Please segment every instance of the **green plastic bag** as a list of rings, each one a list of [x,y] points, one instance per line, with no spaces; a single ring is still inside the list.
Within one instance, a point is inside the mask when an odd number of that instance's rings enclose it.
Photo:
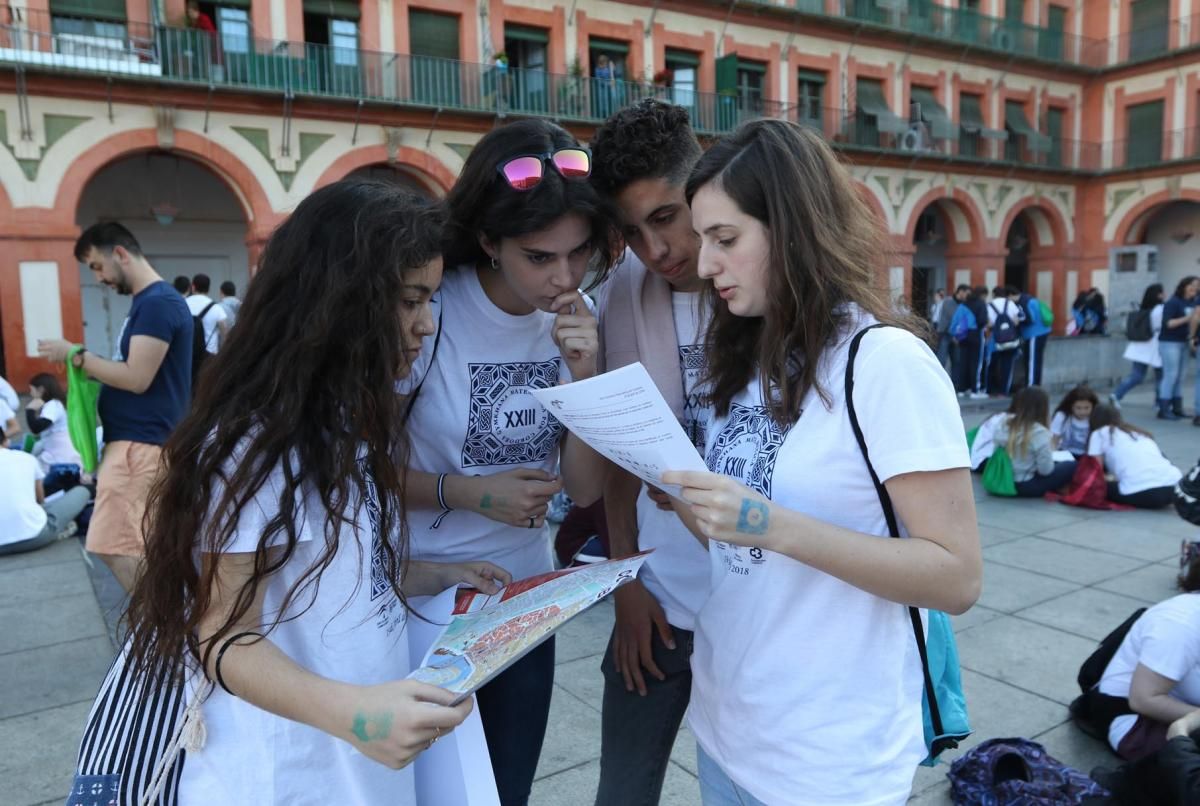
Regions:
[[[1015,486],[1012,462],[1005,448],[998,445],[987,462],[982,477],[983,488],[989,493],[998,496],[1014,497],[1017,493]]]
[[[966,433],[966,437],[968,450],[973,450],[973,444],[977,436],[979,430],[979,426],[969,429]]]
[[[1053,324],[1054,320],[1054,313],[1052,308],[1046,303],[1044,301],[1038,300],[1041,317],[1044,325],[1049,326]]]
[[[98,448],[96,436],[97,422],[97,405],[101,384],[87,376],[86,372],[74,366],[72,361],[73,355],[84,348],[76,346],[70,350],[66,363],[68,387],[67,392],[67,417],[68,433],[72,444],[80,455],[84,472],[94,473],[98,465]]]

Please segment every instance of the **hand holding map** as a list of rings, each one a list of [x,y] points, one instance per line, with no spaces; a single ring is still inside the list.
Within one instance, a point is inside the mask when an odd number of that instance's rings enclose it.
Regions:
[[[592,378],[550,388],[530,391],[551,414],[580,439],[611,461],[646,482],[678,497],[679,487],[662,484],[661,474],[669,470],[707,471],[707,467],[646,370],[639,362]]]

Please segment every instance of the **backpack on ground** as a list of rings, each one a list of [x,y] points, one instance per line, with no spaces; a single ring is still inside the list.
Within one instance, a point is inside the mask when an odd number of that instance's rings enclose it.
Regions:
[[[1109,795],[1105,789],[1082,772],[1067,766],[1048,754],[1042,745],[1022,738],[1001,738],[985,741],[954,762],[949,773],[953,802],[959,806],[1072,806],[1085,803],[1087,798],[1100,798]]]
[[[1126,336],[1129,341],[1136,342],[1145,342],[1153,339],[1154,334],[1151,324],[1150,310],[1138,310],[1128,313],[1126,321]]]
[[[998,310],[994,304],[988,305],[996,315],[996,321],[993,327],[993,339],[995,343],[995,349],[999,351],[1005,351],[1017,348],[1020,344],[1020,334],[1015,324],[1007,312],[1007,305]]]
[[[983,486],[987,492],[993,495],[1007,497],[1015,497],[1017,493],[1011,459],[1005,447],[998,444],[987,461],[981,480]]]
[[[207,348],[203,319],[207,314],[217,303],[213,301],[193,317],[192,369],[193,393],[195,381],[198,376],[201,366],[209,354]]]
[[[978,323],[974,314],[965,303],[959,305],[954,312],[949,329],[950,334],[955,341],[961,342],[965,340],[970,332],[978,329]]]

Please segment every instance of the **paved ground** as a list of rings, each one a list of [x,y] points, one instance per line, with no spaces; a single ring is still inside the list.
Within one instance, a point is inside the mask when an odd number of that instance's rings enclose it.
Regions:
[[[1046,503],[989,498],[977,486],[977,504],[985,557],[984,591],[978,605],[956,622],[965,685],[977,740],[1018,735],[1038,739],[1058,758],[1085,771],[1111,760],[1104,747],[1072,729],[1065,707],[1077,692],[1074,681],[1078,666],[1103,636],[1133,610],[1171,595],[1180,539],[1197,537],[1197,530],[1168,512],[1101,513]],[[112,631],[121,601],[105,569],[91,567],[74,540],[27,555],[0,559],[0,741],[0,778],[4,802],[19,806],[62,803],[85,713],[113,654]],[[550,726],[532,798],[537,806],[576,806],[592,803],[597,780],[602,680],[598,668],[611,627],[612,609],[604,602],[565,627],[558,641],[558,669]],[[1148,386],[1126,400],[1126,417],[1154,431],[1167,455],[1181,468],[1190,467],[1200,453],[1200,431],[1186,422],[1167,424],[1153,420]],[[676,743],[662,803],[676,805],[698,803],[694,743],[685,728]],[[949,804],[946,765],[918,771],[913,803]],[[963,413],[968,426],[983,418],[982,407]]]

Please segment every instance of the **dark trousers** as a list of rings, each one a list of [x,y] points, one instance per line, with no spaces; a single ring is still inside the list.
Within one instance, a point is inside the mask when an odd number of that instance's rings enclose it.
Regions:
[[[1169,486],[1149,489],[1126,495],[1120,494],[1117,482],[1108,483],[1107,495],[1108,499],[1116,503],[1146,509],[1160,509],[1172,504],[1174,496],[1174,487]]]
[[[1045,493],[1055,491],[1067,485],[1072,480],[1077,463],[1073,460],[1065,462],[1056,462],[1053,471],[1046,475],[1035,475],[1032,479],[1015,483],[1018,497],[1042,497]]]
[[[655,806],[659,802],[673,744],[690,699],[691,679],[690,658],[693,646],[693,632],[672,627],[676,647],[673,651],[663,644],[656,629],[652,631],[652,658],[666,677],[662,682],[643,670],[647,693],[645,697],[626,690],[624,679],[615,666],[611,639],[602,664],[604,687],[602,717],[601,773],[596,806]]]
[[[1019,350],[1014,348],[1009,350],[995,350],[992,355],[989,377],[988,392],[995,394],[1007,395],[1011,392],[1014,363]]]
[[[971,331],[959,345],[961,359],[960,390],[965,391],[981,391],[983,386],[983,357],[982,342],[977,331]]]
[[[1022,349],[1026,362],[1026,370],[1025,385],[1030,386],[1041,386],[1042,378],[1044,355],[1049,334],[1030,339],[1022,340]]]
[[[553,636],[479,690],[476,695],[501,806],[524,806],[528,801],[545,734],[553,689],[555,642]]]

